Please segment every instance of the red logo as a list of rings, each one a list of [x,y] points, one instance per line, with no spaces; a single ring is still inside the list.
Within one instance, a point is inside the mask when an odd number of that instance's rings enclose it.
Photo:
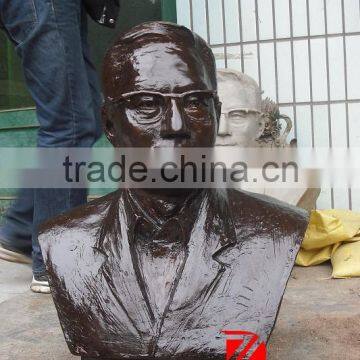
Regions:
[[[226,360],[266,360],[266,347],[265,343],[258,344],[259,336],[253,333],[245,331],[230,330],[221,331],[228,337],[226,340]]]

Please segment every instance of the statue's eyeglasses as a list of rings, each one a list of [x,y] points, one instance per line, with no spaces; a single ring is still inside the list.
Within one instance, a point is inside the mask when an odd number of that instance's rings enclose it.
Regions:
[[[169,111],[172,100],[176,101],[178,105],[178,111],[185,115],[189,118],[195,120],[210,121],[209,116],[214,108],[215,100],[218,100],[217,92],[212,90],[194,90],[178,94],[174,93],[164,94],[159,92],[145,91],[137,91],[126,93],[114,99],[108,99],[105,101],[106,105],[114,106],[115,108],[123,106],[127,112],[128,116],[132,118],[139,123],[144,124],[150,124],[164,119]]]

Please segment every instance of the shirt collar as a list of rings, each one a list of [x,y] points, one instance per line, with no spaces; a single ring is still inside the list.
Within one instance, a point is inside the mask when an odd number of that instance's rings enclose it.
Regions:
[[[198,215],[200,206],[205,196],[205,190],[200,190],[195,192],[188,196],[178,213],[174,216],[170,218],[161,225],[159,223],[153,216],[146,211],[137,200],[135,194],[128,190],[124,190],[124,202],[127,209],[127,213],[131,231],[137,233],[136,236],[140,235],[142,237],[150,239],[165,228],[179,229],[178,233],[183,237],[180,241],[187,242],[190,236],[193,224]]]
[[[177,220],[187,228],[188,234],[185,238],[190,239],[194,224],[194,221],[201,216],[208,216],[208,212],[212,211],[212,222],[206,223],[205,232],[209,234],[212,233],[219,235],[220,241],[218,250],[233,245],[237,243],[237,234],[233,219],[231,206],[228,197],[228,191],[225,189],[206,189],[197,194],[196,198],[192,203],[194,207],[189,210],[186,203],[183,209],[181,219],[178,215]],[[100,230],[99,236],[93,247],[108,258],[112,242],[118,243],[125,234],[121,235],[123,229],[128,233],[128,239],[131,239],[134,232],[136,223],[141,216],[136,209],[132,209],[126,189],[122,189],[117,192],[118,195],[114,196],[107,214],[103,220],[109,226],[102,226]],[[120,212],[125,216],[124,223],[120,221]]]

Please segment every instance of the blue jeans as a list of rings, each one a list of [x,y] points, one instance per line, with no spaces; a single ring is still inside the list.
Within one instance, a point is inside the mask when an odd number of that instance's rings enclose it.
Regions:
[[[39,127],[37,139],[38,147],[91,147],[101,135],[100,110],[102,100],[96,71],[90,59],[89,48],[87,41],[87,16],[80,0],[0,0],[0,16],[10,39],[14,42],[16,51],[21,58],[26,84],[35,103]],[[48,219],[76,206],[86,202],[86,189],[50,189],[25,189],[20,192],[18,199],[5,215],[5,224],[0,231],[0,238],[4,246],[26,253],[32,251],[33,261],[33,274],[43,273],[45,269],[37,237],[39,225]]]

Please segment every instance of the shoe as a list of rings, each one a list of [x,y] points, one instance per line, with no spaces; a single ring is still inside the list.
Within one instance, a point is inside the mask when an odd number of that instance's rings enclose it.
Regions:
[[[31,291],[32,291],[36,293],[50,294],[51,291],[50,288],[47,275],[43,274],[39,275],[33,275],[33,278],[30,287]]]
[[[0,259],[3,260],[11,262],[26,264],[31,264],[32,262],[31,257],[28,256],[24,254],[13,249],[7,248],[0,244]]]

